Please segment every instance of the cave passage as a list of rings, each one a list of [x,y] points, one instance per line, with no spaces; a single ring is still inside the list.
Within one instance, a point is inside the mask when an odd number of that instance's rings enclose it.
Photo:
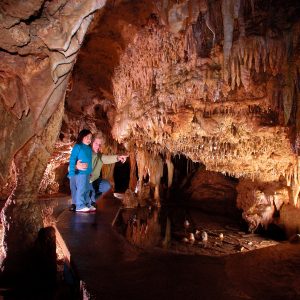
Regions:
[[[0,296],[22,298],[18,291],[24,291],[25,298],[44,298],[42,287],[49,288],[49,299],[65,291],[69,298],[93,299],[93,293],[100,299],[140,298],[147,299],[189,298],[194,299],[299,299],[299,294],[300,183],[300,0],[153,0],[56,0],[0,1],[0,139],[0,207],[1,211]],[[99,153],[92,153],[102,161],[101,175],[112,187],[97,198],[96,204],[88,203],[91,195],[89,181],[95,173],[87,174],[85,185],[85,213],[78,211],[70,196],[69,159],[78,135],[82,129],[87,129],[101,141]],[[127,160],[121,164],[122,156]]]

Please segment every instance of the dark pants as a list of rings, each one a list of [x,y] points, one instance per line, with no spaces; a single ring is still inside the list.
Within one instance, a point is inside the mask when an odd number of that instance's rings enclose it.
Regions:
[[[106,180],[99,178],[97,179],[91,183],[90,184],[90,194],[91,202],[95,202],[96,200],[100,195],[105,193],[111,189],[111,187],[110,183]]]

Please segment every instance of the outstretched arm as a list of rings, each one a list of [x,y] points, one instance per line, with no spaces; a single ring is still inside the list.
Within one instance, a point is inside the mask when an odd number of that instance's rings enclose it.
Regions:
[[[115,163],[119,161],[123,163],[124,163],[129,155],[106,155],[100,154],[101,156],[101,160],[103,163],[104,164],[111,164]]]

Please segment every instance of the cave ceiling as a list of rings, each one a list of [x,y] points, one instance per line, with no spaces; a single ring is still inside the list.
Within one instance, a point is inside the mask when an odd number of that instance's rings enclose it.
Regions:
[[[103,10],[97,12],[82,46],[72,77],[72,90],[68,93],[65,119],[74,119],[78,127],[83,123],[102,130],[130,149],[137,147],[158,154],[168,155],[183,154],[194,161],[204,163],[208,169],[225,173],[234,176],[266,181],[275,181],[284,176],[289,182],[294,175],[299,147],[299,81],[300,43],[299,38],[300,5],[298,1],[243,1],[231,0],[217,1],[192,0],[188,1],[109,1]],[[66,137],[71,129],[62,127]]]
[[[80,128],[89,127],[94,132],[102,130],[110,142],[117,141],[129,151],[138,149],[151,152],[155,156],[185,155],[194,162],[202,162],[208,170],[222,172],[236,177],[269,182],[285,180],[287,185],[299,185],[299,166],[298,162],[300,122],[299,72],[300,54],[300,2],[295,0],[232,0],[128,1],[122,0],[58,1],[1,1],[0,11],[2,22],[0,28],[0,87],[2,123],[0,129],[1,138],[10,142],[0,144],[1,171],[0,178],[5,183],[15,155],[32,136],[39,135],[62,100],[66,99],[59,144],[70,146]]]

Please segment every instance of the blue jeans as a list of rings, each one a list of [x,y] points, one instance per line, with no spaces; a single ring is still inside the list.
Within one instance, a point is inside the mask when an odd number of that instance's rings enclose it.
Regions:
[[[76,189],[77,191],[76,187],[75,176],[71,176],[73,177],[69,177],[70,183],[70,187],[72,200],[72,204],[76,204]]]
[[[99,178],[89,184],[90,192],[90,196],[91,202],[95,202],[96,200],[100,195],[105,193],[111,189],[111,187],[110,183],[106,180]]]
[[[89,178],[90,178],[89,174],[77,174],[71,177],[70,178],[70,184],[72,199],[72,204],[76,204],[76,209],[80,209],[84,207],[90,207],[90,200],[88,196],[89,192]]]

